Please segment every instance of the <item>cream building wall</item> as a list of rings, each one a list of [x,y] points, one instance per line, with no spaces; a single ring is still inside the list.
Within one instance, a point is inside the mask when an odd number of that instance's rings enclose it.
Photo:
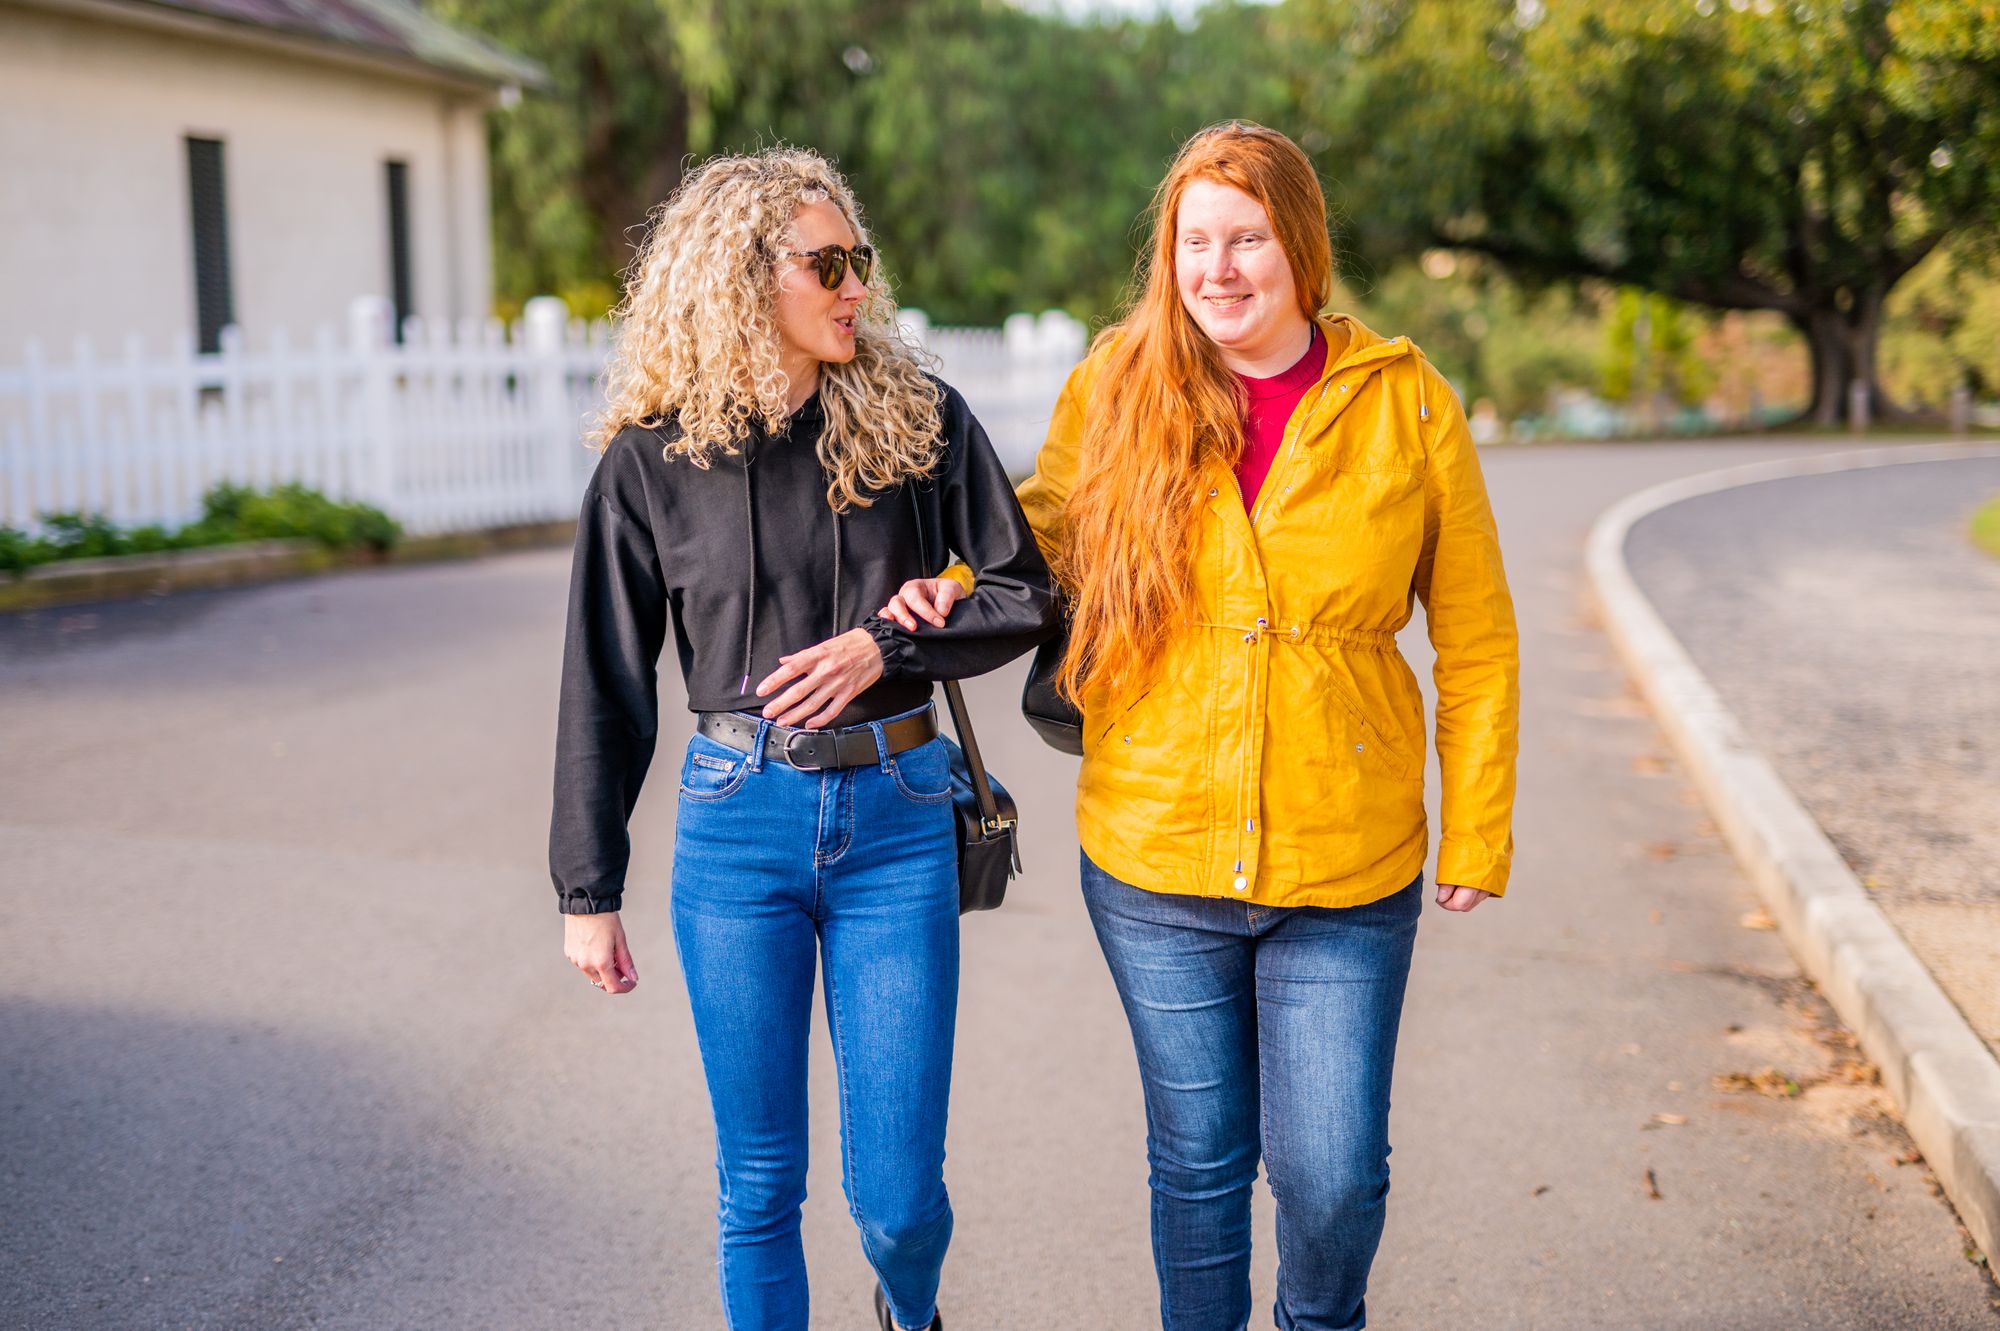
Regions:
[[[223,140],[228,239],[236,321],[253,346],[281,326],[300,339],[324,323],[344,334],[347,304],[358,294],[391,294],[386,160],[407,161],[414,312],[427,319],[486,315],[491,301],[485,112],[491,91],[364,63],[121,23],[106,17],[17,6],[0,0],[0,364],[18,363],[27,338],[38,338],[52,358],[67,359],[78,336],[88,336],[103,354],[137,332],[156,353],[193,335],[196,319],[186,136]]]

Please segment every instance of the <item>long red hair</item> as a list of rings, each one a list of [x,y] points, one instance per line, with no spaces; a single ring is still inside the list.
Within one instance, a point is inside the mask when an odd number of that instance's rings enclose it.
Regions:
[[[1257,124],[1230,122],[1202,130],[1184,144],[1153,198],[1153,242],[1139,260],[1126,317],[1097,340],[1102,359],[1086,411],[1080,478],[1065,507],[1061,552],[1055,572],[1070,602],[1071,631],[1058,683],[1073,698],[1094,685],[1122,697],[1146,682],[1193,596],[1193,552],[1212,471],[1234,465],[1240,453],[1245,398],[1214,345],[1183,306],[1176,282],[1177,215],[1183,192],[1198,180],[1233,186],[1263,205],[1290,266],[1302,314],[1310,321],[1330,302],[1333,260],[1324,196],[1309,157],[1285,135]]]

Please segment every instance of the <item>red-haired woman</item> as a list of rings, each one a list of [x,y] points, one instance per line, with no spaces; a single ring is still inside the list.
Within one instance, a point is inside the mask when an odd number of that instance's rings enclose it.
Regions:
[[[1386,339],[1327,307],[1333,258],[1321,190],[1309,159],[1283,134],[1233,122],[1201,132],[1186,144],[1156,194],[1155,236],[1132,307],[1069,378],[1033,475],[1018,495],[1072,605],[1063,679],[1086,718],[1077,808],[1084,896],[1134,1034],[1147,1111],[1155,1258],[1167,1331],[1228,1331],[1248,1325],[1251,1187],[1261,1155],[1277,1205],[1278,1327],[1301,1331],[1364,1326],[1364,1291],[1386,1210],[1390,1073],[1427,859],[1422,695],[1395,642],[1420,599],[1436,655],[1436,741],[1443,791],[1436,902],[1461,913],[1504,891],[1509,871],[1518,703],[1515,623],[1482,476],[1457,395],[1407,338]],[[941,622],[962,586],[944,578],[907,583],[886,611],[903,622]]]

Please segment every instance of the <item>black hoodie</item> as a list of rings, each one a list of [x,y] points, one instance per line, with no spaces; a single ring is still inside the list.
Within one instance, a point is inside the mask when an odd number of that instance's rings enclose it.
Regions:
[[[930,698],[935,680],[982,674],[1031,649],[1053,630],[1056,615],[1048,571],[986,434],[956,391],[940,383],[944,451],[932,477],[872,496],[872,505],[835,514],[815,446],[824,421],[815,396],[780,435],[755,434],[737,455],[716,454],[705,468],[662,452],[673,428],[628,427],[612,440],[586,491],[576,534],[560,700],[550,861],[563,913],[618,911],[629,853],[627,825],[655,747],[658,719],[657,664],[671,624],[691,711],[762,710],[753,687],[787,655],[859,626],[871,633],[883,655],[883,677],[850,702],[833,724],[845,726],[910,710]],[[976,571],[977,589],[952,609],[946,627],[907,631],[873,613],[908,579],[937,574],[954,554]]]

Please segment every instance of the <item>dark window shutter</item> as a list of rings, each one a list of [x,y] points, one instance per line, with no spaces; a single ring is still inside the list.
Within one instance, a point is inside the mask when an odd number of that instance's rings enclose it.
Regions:
[[[394,314],[394,340],[400,344],[403,340],[403,322],[414,314],[408,190],[408,167],[406,162],[390,160],[386,164],[391,292]]]
[[[224,144],[218,140],[190,137],[186,139],[191,205],[194,271],[199,351],[210,354],[219,350],[221,329],[235,322],[229,254],[224,167]]]

